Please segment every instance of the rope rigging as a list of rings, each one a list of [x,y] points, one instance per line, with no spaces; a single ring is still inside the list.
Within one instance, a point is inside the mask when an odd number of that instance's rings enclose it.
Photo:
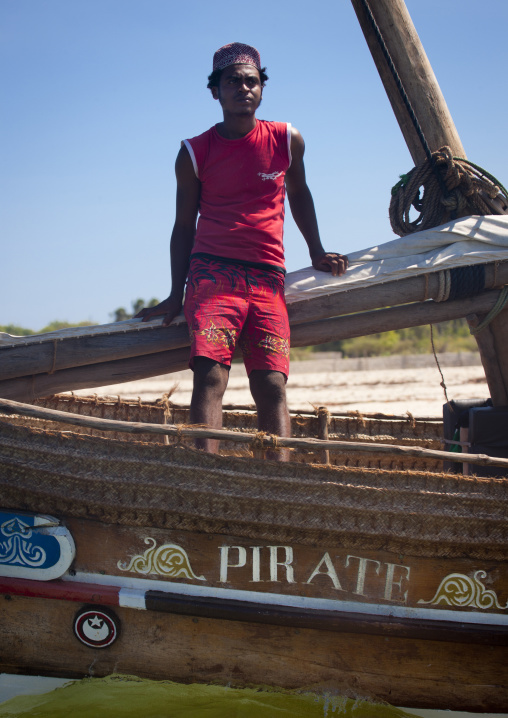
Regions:
[[[426,160],[401,178],[393,188],[389,211],[390,220],[393,231],[400,236],[435,227],[447,221],[462,216],[473,215],[508,214],[508,192],[492,175],[468,160],[453,157],[449,147],[444,147],[432,154],[432,163]],[[420,214],[412,222],[409,215],[412,207]],[[499,206],[492,204],[495,200],[499,201]]]
[[[405,175],[400,176],[401,181],[392,188],[392,195],[389,212],[391,225],[394,232],[401,236],[438,226],[451,219],[469,215],[508,214],[508,192],[492,175],[466,159],[453,157],[450,148],[445,146],[435,152],[431,151],[381,32],[367,0],[360,0],[395,83],[398,91],[426,156],[426,160]],[[409,215],[413,207],[419,214],[415,220],[411,221]]]

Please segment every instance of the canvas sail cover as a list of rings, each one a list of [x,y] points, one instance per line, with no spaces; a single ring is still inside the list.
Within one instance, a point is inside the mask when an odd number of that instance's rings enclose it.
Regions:
[[[288,274],[286,280],[286,299],[288,304],[299,300],[395,280],[410,276],[463,266],[508,260],[508,216],[488,215],[467,217],[452,221],[435,228],[414,234],[349,254],[349,269],[343,277],[333,277],[327,273],[317,272],[311,267]]]

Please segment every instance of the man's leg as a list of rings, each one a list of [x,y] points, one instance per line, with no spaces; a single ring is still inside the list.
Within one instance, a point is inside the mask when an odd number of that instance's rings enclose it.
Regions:
[[[204,424],[210,428],[222,428],[222,399],[227,386],[229,375],[229,367],[206,357],[196,356],[193,363],[194,377],[193,392],[190,407],[190,423],[195,424]],[[212,439],[196,439],[196,447],[212,453],[217,453],[220,441]]]
[[[258,419],[258,430],[284,437],[290,437],[290,419],[286,399],[286,380],[283,372],[268,370],[252,370],[249,377],[251,392],[257,407]],[[284,461],[289,460],[289,449],[282,449],[278,451],[266,451],[266,457],[273,460]]]

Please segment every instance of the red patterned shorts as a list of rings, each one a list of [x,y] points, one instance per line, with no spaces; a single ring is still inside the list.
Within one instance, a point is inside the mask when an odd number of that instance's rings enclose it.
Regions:
[[[189,326],[191,345],[190,368],[195,356],[203,356],[229,366],[237,345],[241,348],[247,373],[259,369],[280,371],[288,376],[289,362],[290,331],[284,293],[284,277],[281,273],[268,271],[208,258],[194,257],[191,261],[183,310]]]

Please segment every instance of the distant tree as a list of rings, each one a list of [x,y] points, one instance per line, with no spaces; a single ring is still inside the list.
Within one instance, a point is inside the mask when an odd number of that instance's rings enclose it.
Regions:
[[[152,298],[147,304],[143,298],[139,298],[131,302],[132,311],[129,313],[124,307],[120,307],[115,310],[109,315],[113,317],[115,322],[124,321],[133,317],[142,309],[145,307],[151,307],[156,306],[160,301],[156,298]]]
[[[56,321],[51,322],[40,331],[40,333],[43,333],[55,331],[62,329],[73,327],[92,326],[94,322],[86,321],[75,323],[71,323],[64,321],[54,320]]]
[[[126,311],[124,307],[120,307],[115,310],[110,314],[113,318],[114,322],[118,322],[128,320],[131,316]]]
[[[313,347],[313,351],[340,351],[346,357],[365,357],[398,354],[420,354],[432,352],[430,325],[425,325],[389,331],[383,333],[358,337],[331,342]],[[436,352],[473,352],[477,351],[476,341],[470,333],[465,319],[458,319],[433,325],[434,330],[433,339]]]
[[[145,303],[144,299],[140,298],[139,298],[131,303],[132,309],[132,315],[135,316],[139,311],[145,307]]]

